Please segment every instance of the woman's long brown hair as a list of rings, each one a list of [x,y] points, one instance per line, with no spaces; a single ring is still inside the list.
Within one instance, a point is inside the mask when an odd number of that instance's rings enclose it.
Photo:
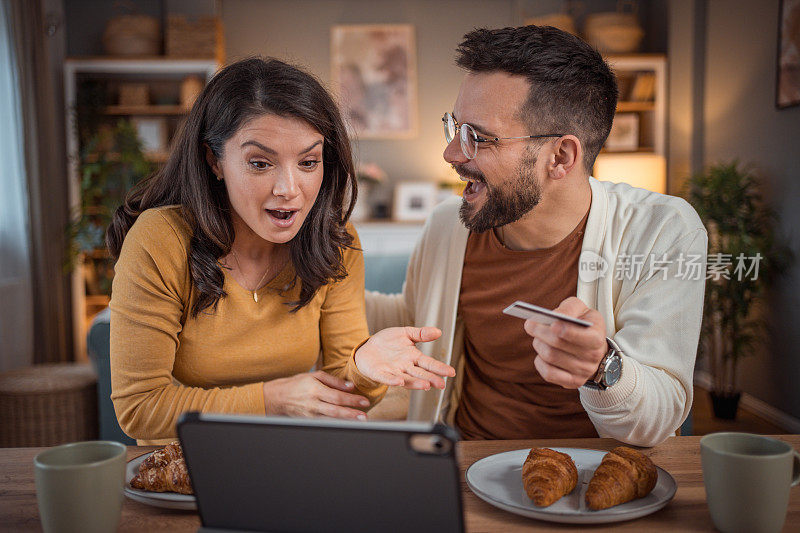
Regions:
[[[311,75],[289,64],[270,58],[249,58],[229,65],[216,74],[197,99],[176,137],[168,160],[162,168],[136,186],[116,211],[106,234],[106,242],[112,256],[118,259],[125,236],[140,214],[150,208],[177,204],[192,231],[188,261],[193,285],[198,296],[191,310],[192,317],[209,307],[216,308],[217,302],[227,294],[223,291],[224,275],[216,260],[230,252],[235,237],[228,197],[223,182],[218,181],[205,160],[204,144],[209,146],[216,158],[222,159],[224,143],[251,119],[266,114],[298,118],[306,121],[323,135],[324,176],[316,201],[296,236],[290,242],[291,260],[301,287],[299,300],[290,303],[295,311],[308,303],[320,286],[347,276],[343,260],[343,249],[352,245],[352,236],[346,231],[346,224],[354,205],[357,193],[351,146],[337,106],[322,85]]]

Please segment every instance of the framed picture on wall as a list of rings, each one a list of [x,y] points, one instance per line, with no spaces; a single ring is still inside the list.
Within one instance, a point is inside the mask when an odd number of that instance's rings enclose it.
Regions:
[[[400,182],[395,186],[394,193],[393,218],[399,221],[424,221],[432,211],[437,202],[438,194],[438,189],[437,184],[430,182]]]
[[[782,0],[779,12],[779,25],[778,56],[776,90],[776,106],[780,109],[800,104],[800,0]]]
[[[604,146],[607,151],[634,151],[638,149],[639,145],[639,116],[635,113],[617,113],[614,118],[611,130]]]
[[[333,86],[338,93],[344,117],[352,133],[363,139],[409,138],[417,135],[417,74],[414,30],[413,25],[338,25],[333,27],[331,32],[332,76]]]

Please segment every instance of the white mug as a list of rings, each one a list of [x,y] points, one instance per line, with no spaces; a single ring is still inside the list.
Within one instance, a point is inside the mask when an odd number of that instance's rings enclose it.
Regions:
[[[709,510],[714,524],[721,532],[764,533],[779,532],[783,526],[788,506],[790,487],[800,484],[800,454],[785,442],[764,436],[742,433],[714,433],[702,437],[700,441],[703,476]]]

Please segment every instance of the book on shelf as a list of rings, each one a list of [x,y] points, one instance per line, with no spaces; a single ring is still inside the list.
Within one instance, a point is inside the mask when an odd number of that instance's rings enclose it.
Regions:
[[[636,77],[632,86],[629,99],[632,101],[645,102],[654,100],[655,92],[655,74],[651,72],[640,72]]]

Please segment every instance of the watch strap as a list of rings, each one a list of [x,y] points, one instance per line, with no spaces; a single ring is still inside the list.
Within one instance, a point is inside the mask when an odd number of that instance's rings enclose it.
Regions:
[[[583,385],[589,388],[599,390],[605,390],[608,388],[604,381],[606,367],[609,359],[615,356],[621,357],[623,353],[619,346],[613,339],[606,337],[607,344],[609,348],[606,354],[600,362],[596,374]]]

